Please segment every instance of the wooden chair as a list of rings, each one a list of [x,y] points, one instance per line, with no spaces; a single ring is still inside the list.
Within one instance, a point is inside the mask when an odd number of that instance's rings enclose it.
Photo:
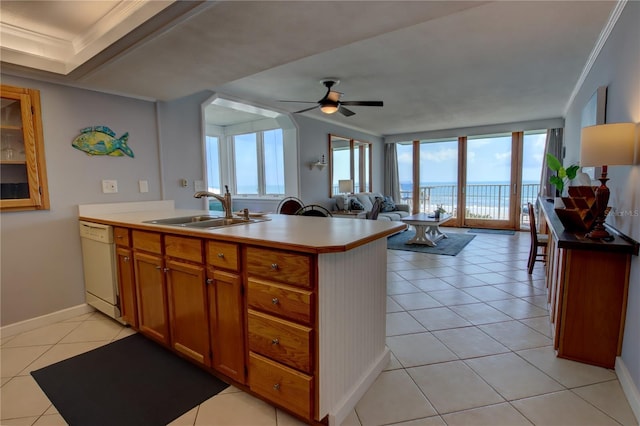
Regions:
[[[371,211],[367,212],[366,217],[366,219],[373,220],[377,220],[377,218],[381,210],[382,206],[382,199],[378,198],[377,197],[373,204]]]
[[[297,211],[304,207],[304,203],[299,199],[295,197],[287,197],[280,201],[277,208],[277,212],[280,214],[295,215]]]
[[[532,275],[533,268],[536,261],[546,263],[546,253],[538,253],[538,247],[547,247],[548,243],[548,234],[539,234],[537,231],[535,215],[535,211],[533,205],[529,202],[527,205],[528,210],[531,241],[530,251],[528,261],[528,273]]]
[[[308,205],[301,208],[294,214],[299,215],[308,216],[325,217],[332,217],[332,214],[325,208],[323,206],[312,204],[313,205]]]

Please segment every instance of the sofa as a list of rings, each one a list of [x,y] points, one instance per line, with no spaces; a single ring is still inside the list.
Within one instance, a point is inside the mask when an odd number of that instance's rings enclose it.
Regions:
[[[398,221],[402,218],[410,215],[410,209],[408,204],[396,204],[390,197],[386,197],[379,193],[368,193],[357,193],[346,196],[348,205],[345,205],[345,196],[341,195],[337,195],[333,197],[336,203],[335,206],[335,210],[358,210],[352,207],[358,206],[358,207],[362,206],[362,209],[367,212],[371,211],[374,201],[378,198],[383,198],[383,203],[382,208],[378,216],[377,220]],[[354,206],[354,200],[358,201],[355,206]]]

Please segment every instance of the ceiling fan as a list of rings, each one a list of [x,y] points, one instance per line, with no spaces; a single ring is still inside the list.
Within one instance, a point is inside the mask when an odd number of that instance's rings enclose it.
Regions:
[[[281,100],[280,102],[314,103],[318,104],[312,107],[293,112],[296,113],[301,113],[318,108],[325,114],[332,114],[336,112],[339,112],[347,117],[354,115],[356,113],[344,107],[346,106],[368,106],[383,107],[383,101],[342,101],[341,99],[342,93],[331,89],[338,84],[340,80],[333,78],[320,80],[321,82],[327,89],[327,91],[323,98],[316,102],[304,101]]]

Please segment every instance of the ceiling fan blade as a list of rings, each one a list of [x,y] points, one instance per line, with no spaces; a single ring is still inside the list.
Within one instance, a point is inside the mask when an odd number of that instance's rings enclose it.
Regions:
[[[347,117],[355,115],[355,112],[352,111],[340,105],[339,108],[339,112],[345,116]]]
[[[373,106],[380,107],[384,106],[382,101],[342,101],[340,102],[342,105],[359,106]]]
[[[281,102],[298,103],[318,103],[314,101],[309,101],[291,100],[279,100],[276,102]]]
[[[293,112],[295,113],[298,114],[296,113],[301,113],[309,111],[315,109],[319,107],[319,105],[315,105],[315,106],[308,108]]]

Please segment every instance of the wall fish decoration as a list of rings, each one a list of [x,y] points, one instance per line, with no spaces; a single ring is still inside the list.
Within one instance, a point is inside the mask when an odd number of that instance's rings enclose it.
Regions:
[[[128,132],[124,133],[120,138],[116,138],[116,134],[108,126],[95,126],[82,129],[81,134],[74,139],[72,143],[73,147],[84,152],[88,155],[98,155],[121,156],[125,154],[131,158],[135,157],[133,151],[128,147],[127,142],[129,136]]]

